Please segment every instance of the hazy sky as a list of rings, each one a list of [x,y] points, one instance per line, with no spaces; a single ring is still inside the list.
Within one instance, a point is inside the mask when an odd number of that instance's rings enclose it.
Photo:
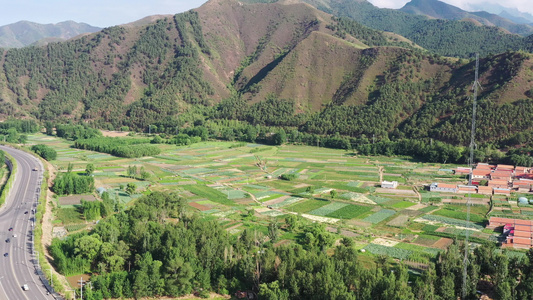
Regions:
[[[0,0],[0,26],[17,22],[18,21],[25,20],[43,24],[56,23],[69,20],[86,23],[98,27],[107,27],[132,22],[143,18],[150,15],[161,14],[174,14],[186,11],[193,8],[197,8],[208,0]]]
[[[531,0],[504,0],[506,1],[498,0],[439,0],[441,1],[458,7],[468,11],[476,11],[481,10],[477,7],[483,7],[483,5],[489,6],[490,4],[494,4],[506,7],[512,8],[516,8],[523,12],[527,12],[533,15],[533,6]],[[396,8],[400,8],[404,6],[410,0],[370,0],[368,1],[379,7]]]
[[[0,0],[0,26],[24,20],[45,24],[54,23],[70,20],[87,23],[94,26],[107,27],[132,22],[147,16],[157,14],[175,14],[203,5],[207,0],[83,0]],[[507,7],[515,7],[524,12],[533,13],[533,6],[530,0],[443,0],[443,1],[469,11],[483,2],[503,5]],[[368,0],[378,7],[400,8],[410,0]]]

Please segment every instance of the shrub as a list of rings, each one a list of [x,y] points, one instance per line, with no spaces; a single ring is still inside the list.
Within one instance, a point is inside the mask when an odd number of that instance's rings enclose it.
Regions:
[[[291,181],[297,178],[298,178],[298,174],[296,173],[292,173],[288,174],[282,174],[280,177],[280,179],[284,180]]]

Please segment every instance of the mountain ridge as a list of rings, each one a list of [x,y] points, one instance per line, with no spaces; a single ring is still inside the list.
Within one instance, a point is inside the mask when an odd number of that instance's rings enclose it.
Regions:
[[[473,19],[487,26],[495,26],[503,28],[507,30],[511,33],[515,33],[525,36],[533,33],[533,27],[525,24],[517,24],[510,20],[494,14],[483,11],[475,12],[469,12],[462,9],[438,0],[412,0],[399,9],[401,11],[413,14],[429,16],[429,17],[439,19],[456,20]]]
[[[263,4],[247,4],[232,0],[209,1],[197,9],[169,17],[155,17],[153,22],[139,26],[116,26],[45,47],[29,47],[5,51],[0,57],[0,117],[37,118],[42,121],[89,123],[96,127],[111,129],[125,126],[141,131],[150,124],[174,129],[191,114],[242,120],[254,125],[287,126],[314,134],[369,135],[420,138],[431,136],[455,144],[464,144],[465,138],[460,131],[471,106],[468,101],[473,73],[473,60],[443,57],[421,48],[405,38],[366,27],[353,20],[330,15],[307,4],[290,2]],[[529,111],[533,98],[533,74],[528,70],[532,65],[533,55],[525,52],[506,51],[498,54],[482,56],[480,74],[483,89],[480,93],[480,113],[491,117],[480,119],[480,135],[485,142],[506,138],[518,131],[533,130],[533,124],[520,118],[493,118],[493,111],[509,111],[506,116]],[[272,112],[285,111],[285,118],[273,120]]]
[[[79,23],[72,21],[66,21],[53,24],[43,24],[27,21],[20,21],[15,23],[2,26],[0,26],[0,48],[19,48],[31,45],[44,39],[51,38],[58,40],[66,40],[82,34],[95,32],[102,29],[85,23]]]

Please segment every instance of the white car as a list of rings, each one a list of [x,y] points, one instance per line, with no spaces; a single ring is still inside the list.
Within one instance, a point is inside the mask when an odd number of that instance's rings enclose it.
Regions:
[[[26,284],[25,283],[22,287],[22,288],[24,291],[28,291],[29,289],[28,285]]]
[[[12,237],[16,238],[18,236],[15,234],[13,234]]]

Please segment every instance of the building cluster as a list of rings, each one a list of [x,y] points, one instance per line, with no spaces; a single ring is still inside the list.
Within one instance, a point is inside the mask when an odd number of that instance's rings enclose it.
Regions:
[[[505,240],[502,243],[502,247],[508,247],[524,249],[528,249],[533,247],[533,220],[526,220],[514,219],[495,217],[491,217],[487,226],[487,228],[494,229],[498,227],[503,227],[503,235],[505,236]]]
[[[474,169],[460,167],[455,170],[455,174],[463,174],[472,176],[472,186],[440,183],[432,183],[429,191],[455,193],[474,193],[490,195],[494,194],[505,195],[510,195],[511,191],[515,191],[523,193],[531,192],[533,184],[533,168],[529,168],[525,167],[508,165],[491,165],[482,163],[478,163]],[[481,182],[487,182],[487,185],[480,185]]]

